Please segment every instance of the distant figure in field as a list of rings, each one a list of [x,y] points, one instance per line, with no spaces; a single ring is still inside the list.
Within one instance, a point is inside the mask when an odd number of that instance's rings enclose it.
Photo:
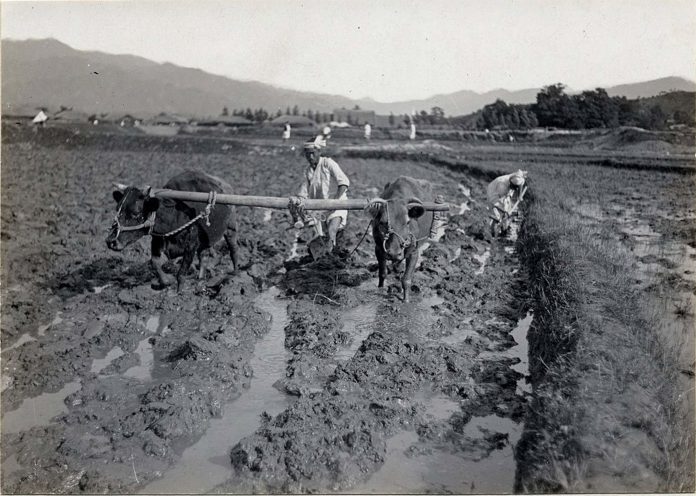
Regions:
[[[285,141],[289,140],[291,136],[291,125],[287,121],[284,126],[284,130],[282,135],[282,139]]]
[[[415,140],[416,136],[416,126],[414,122],[412,121],[411,120],[410,128],[410,132],[409,139],[411,140]]]
[[[368,123],[367,122],[364,126],[364,136],[366,140],[369,140],[371,137],[371,125]]]
[[[322,130],[321,134],[318,135],[315,140],[315,143],[318,143],[321,147],[325,148],[328,144],[328,140],[331,136],[331,127],[329,126],[324,126]]]
[[[491,233],[493,236],[506,234],[509,228],[511,216],[517,208],[526,191],[527,171],[519,170],[513,173],[501,176],[492,181],[487,188],[487,198],[491,205],[490,221]]]

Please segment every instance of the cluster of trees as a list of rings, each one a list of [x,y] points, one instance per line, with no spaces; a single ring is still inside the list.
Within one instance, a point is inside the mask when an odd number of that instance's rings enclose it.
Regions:
[[[643,99],[629,100],[624,97],[610,97],[604,89],[598,88],[593,91],[585,91],[576,95],[567,95],[563,84],[559,83],[545,87],[537,94],[536,103],[530,106],[537,118],[540,126],[564,128],[570,129],[611,128],[621,126],[635,126],[647,129],[662,129],[670,123],[683,124],[693,124],[693,116],[686,112],[679,110],[670,114],[666,113],[658,103],[646,104]]]
[[[243,117],[249,120],[259,123],[277,118],[284,115],[303,116],[315,121],[318,124],[330,122],[335,116],[331,113],[326,113],[310,110],[301,111],[296,104],[293,108],[287,107],[284,113],[280,108],[274,113],[270,113],[264,109],[260,108],[253,110],[251,108],[241,109],[233,109],[231,113],[227,107],[224,107],[220,116],[228,116],[230,115]]]
[[[490,129],[501,128],[518,130],[519,129],[530,129],[538,126],[539,124],[536,114],[526,105],[509,105],[502,100],[498,99],[492,104],[486,105],[481,111],[476,122],[477,129]]]

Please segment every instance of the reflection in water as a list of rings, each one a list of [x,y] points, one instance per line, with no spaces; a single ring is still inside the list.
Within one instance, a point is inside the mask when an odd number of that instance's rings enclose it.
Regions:
[[[517,381],[517,387],[516,394],[531,393],[531,388],[526,379],[529,373],[529,369],[528,342],[527,335],[533,319],[533,315],[530,310],[525,317],[519,321],[517,325],[511,334],[517,344],[508,350],[509,355],[520,359],[519,363],[515,364],[512,368],[523,375],[524,377]]]
[[[140,364],[132,367],[125,371],[123,375],[127,377],[131,377],[145,381],[148,381],[152,379],[152,372],[154,365],[153,345],[150,342],[150,338],[146,338],[140,341],[135,351],[140,356]]]
[[[483,274],[485,267],[486,263],[490,256],[490,249],[486,249],[486,250],[483,254],[479,255],[477,254],[472,256],[475,259],[481,264],[479,268],[475,271],[475,275],[479,275]]]
[[[57,325],[63,322],[63,320],[61,316],[62,312],[58,311],[60,312],[57,312],[55,318],[48,324],[39,327],[38,330],[38,335],[40,336],[44,336],[47,330],[51,328],[52,326]]]
[[[35,341],[36,341],[36,338],[35,338],[28,333],[23,333],[20,337],[13,345],[3,349],[3,352],[20,347],[22,345],[28,342]]]
[[[2,434],[15,433],[27,430],[33,427],[48,425],[53,417],[67,411],[64,401],[66,397],[80,389],[81,385],[79,381],[75,381],[65,385],[61,390],[55,393],[45,393],[33,398],[28,398],[24,400],[18,409],[11,411],[4,411],[2,417]]]
[[[123,349],[117,346],[112,348],[103,359],[94,359],[91,368],[91,372],[95,373],[99,373],[105,368],[109,365],[117,358],[124,355]]]
[[[273,385],[278,379],[283,378],[289,355],[284,346],[284,329],[287,323],[287,302],[276,298],[280,291],[274,286],[258,297],[255,302],[255,306],[271,314],[271,326],[269,332],[256,344],[250,364],[253,371],[250,388],[242,392],[241,397],[225,405],[223,418],[211,419],[209,428],[200,440],[185,450],[174,468],[164,474],[163,478],[148,485],[141,492],[145,494],[180,493],[206,493],[232,476],[232,470],[228,454],[230,449],[243,438],[254,433],[260,424],[260,416],[264,411],[273,416],[283,411],[289,404],[287,395],[278,391]]]
[[[358,348],[374,329],[374,323],[377,312],[377,302],[368,303],[360,305],[346,312],[342,315],[343,327],[344,332],[348,333],[352,338],[350,345],[339,349],[335,355],[336,360],[341,361],[346,361],[353,357]]]

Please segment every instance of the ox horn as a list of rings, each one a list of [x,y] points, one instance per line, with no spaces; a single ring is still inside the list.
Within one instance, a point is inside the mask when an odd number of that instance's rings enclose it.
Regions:
[[[124,184],[115,182],[113,183],[112,183],[115,188],[122,192],[126,190],[128,186]]]

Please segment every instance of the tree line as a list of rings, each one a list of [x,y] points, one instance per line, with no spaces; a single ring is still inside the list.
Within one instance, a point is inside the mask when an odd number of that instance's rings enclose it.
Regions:
[[[569,129],[613,128],[620,126],[633,126],[649,129],[662,129],[672,124],[696,125],[694,113],[683,109],[667,111],[652,99],[629,100],[625,97],[611,96],[602,88],[571,95],[565,94],[565,84],[558,83],[543,88],[536,96],[536,102],[531,104],[509,104],[500,99],[469,116],[447,117],[443,109],[438,107],[398,116],[391,114],[388,119],[390,126],[409,125],[413,123],[418,125],[449,126],[483,130],[503,129],[518,130],[546,127]],[[271,113],[262,108],[233,109],[232,114],[259,123],[286,115],[303,116],[321,125],[336,120],[333,113],[301,109],[296,105]],[[226,106],[222,112],[223,116],[231,115]],[[360,123],[352,122],[349,114],[347,123],[354,125]],[[354,110],[361,110],[357,105]]]
[[[649,129],[663,129],[670,124],[694,125],[694,114],[685,110],[667,111],[652,99],[641,99],[629,100],[625,97],[609,96],[606,90],[601,88],[572,95],[565,94],[565,87],[561,82],[544,88],[537,94],[535,103],[527,105],[509,105],[500,100],[483,108],[476,121],[476,129],[527,129],[540,126],[567,129],[615,128],[621,126],[633,126]]]

